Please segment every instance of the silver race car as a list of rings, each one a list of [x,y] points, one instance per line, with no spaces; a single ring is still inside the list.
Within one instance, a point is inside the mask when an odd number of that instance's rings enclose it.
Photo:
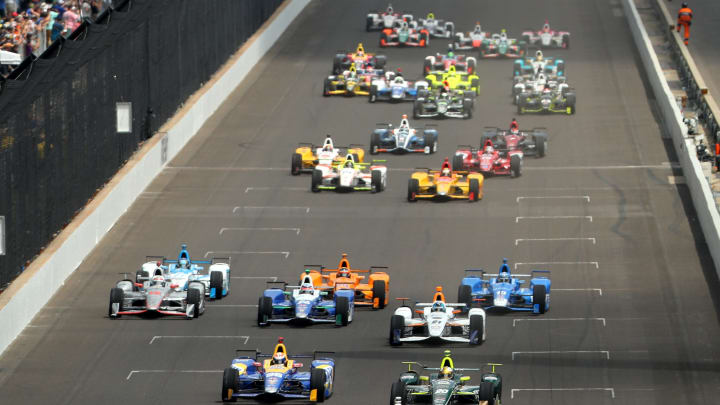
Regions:
[[[407,115],[403,115],[399,126],[395,128],[390,124],[378,124],[378,128],[375,129],[371,135],[370,148],[370,154],[376,154],[382,152],[386,152],[400,154],[417,152],[419,153],[430,154],[437,151],[438,143],[438,132],[436,127],[427,127],[421,130],[410,127]]]
[[[366,31],[376,31],[388,28],[398,27],[402,21],[410,22],[413,21],[413,16],[410,14],[399,12],[394,10],[391,4],[389,4],[385,11],[380,11],[382,10],[371,11],[367,14],[366,21]]]
[[[317,164],[312,175],[311,192],[318,192],[325,190],[348,191],[370,191],[374,193],[383,191],[387,183],[387,167],[382,165],[377,165],[375,161],[371,163],[363,163],[355,162],[353,155],[348,154],[344,162],[334,163],[330,165],[324,164]]]
[[[455,31],[455,27],[453,22],[445,21],[440,19],[436,19],[434,13],[430,13],[424,18],[419,18],[417,21],[417,29],[426,29],[432,37],[441,38],[453,38]]]

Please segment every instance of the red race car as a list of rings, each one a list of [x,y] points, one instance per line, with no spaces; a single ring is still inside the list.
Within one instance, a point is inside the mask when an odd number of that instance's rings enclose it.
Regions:
[[[420,29],[420,30],[410,27],[407,22],[403,22],[400,27],[384,29],[381,34],[380,39],[380,46],[383,47],[396,46],[401,47],[405,46],[414,47],[427,47],[429,44],[430,35],[428,30],[424,28]]]
[[[544,157],[547,151],[548,143],[548,135],[545,128],[540,127],[529,130],[520,129],[515,120],[507,131],[496,127],[486,127],[482,135],[481,142],[484,145],[487,140],[491,140],[494,147],[501,150],[511,150],[518,149],[523,152],[523,157],[528,156],[534,156],[538,158]]]
[[[453,158],[453,171],[460,171],[481,172],[485,177],[497,175],[509,175],[512,177],[519,177],[521,174],[523,155],[522,149],[496,149],[490,139],[487,139],[482,148],[478,148],[467,145],[460,145],[457,150]]]

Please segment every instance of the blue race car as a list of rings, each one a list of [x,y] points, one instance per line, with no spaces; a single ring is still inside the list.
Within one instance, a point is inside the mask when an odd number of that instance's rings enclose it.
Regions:
[[[385,72],[384,74],[372,80],[369,95],[369,102],[373,103],[377,101],[388,101],[392,102],[413,101],[417,98],[418,92],[422,90],[427,90],[429,87],[428,82],[421,80],[414,82],[406,80],[399,74],[392,72]]]
[[[258,325],[262,327],[268,326],[272,323],[291,323],[297,325],[305,325],[317,323],[334,323],[339,326],[346,326],[352,321],[354,310],[354,299],[355,291],[351,289],[333,291],[332,287],[325,289],[314,287],[313,278],[316,274],[306,270],[300,286],[289,286],[284,282],[268,282],[268,287],[259,299],[258,308]]]
[[[526,58],[515,60],[513,66],[513,76],[530,75],[533,77],[541,73],[554,76],[565,76],[565,63],[563,59],[545,58],[541,50],[537,50],[536,53],[535,58]]]
[[[458,290],[458,302],[466,304],[468,309],[474,303],[488,310],[527,311],[536,314],[543,314],[549,309],[551,280],[544,276],[536,276],[537,273],[551,273],[547,270],[532,270],[530,275],[524,274],[512,275],[506,258],[499,269],[498,274],[487,274],[482,270],[468,269]],[[520,277],[529,277],[529,287],[523,287],[527,280],[520,279]],[[468,273],[480,272],[480,277]],[[490,277],[489,281],[484,277]]]
[[[273,354],[263,354],[253,349],[254,357],[239,355],[248,350],[238,350],[237,357],[231,361],[231,367],[224,369],[221,396],[223,402],[234,402],[239,398],[273,402],[285,399],[308,400],[312,402],[323,402],[333,394],[334,367],[334,359],[320,356],[333,353],[316,351],[311,355],[293,355],[291,361],[285,347],[283,338],[279,338]],[[299,358],[311,358],[310,371],[298,371],[304,365],[295,360]],[[260,363],[257,358],[269,358]]]
[[[399,127],[393,128],[392,124],[378,124],[379,128],[377,128],[371,133],[370,148],[370,154],[377,154],[381,152],[386,152],[398,154],[411,153],[422,153],[427,154],[436,153],[438,146],[438,132],[435,126],[426,125],[424,129],[416,129],[409,126],[407,115],[403,114]]]
[[[136,281],[140,283],[149,280],[150,274],[154,274],[155,269],[159,267],[163,269],[164,276],[175,284],[179,285],[182,290],[187,290],[189,283],[194,281],[201,282],[205,288],[205,295],[212,299],[219,299],[227,295],[230,290],[230,258],[214,258],[210,260],[191,260],[186,244],[182,244],[177,260],[168,260],[163,256],[147,256],[146,261],[136,275]],[[210,265],[206,272],[201,264],[206,264]]]

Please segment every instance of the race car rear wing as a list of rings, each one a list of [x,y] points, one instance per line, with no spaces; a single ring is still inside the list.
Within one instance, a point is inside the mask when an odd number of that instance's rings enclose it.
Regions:
[[[510,273],[511,278],[512,277],[528,277],[535,278],[536,273],[545,273],[550,274],[550,270],[531,270],[531,274],[520,274]],[[492,277],[498,277],[499,275],[500,274],[496,274],[484,273],[483,276]],[[540,276],[546,278],[548,277],[542,276]]]
[[[308,354],[298,354],[288,355],[288,358],[292,360],[302,358],[307,358],[317,360],[318,358],[323,359],[332,360],[331,358],[319,356],[319,355],[336,354],[332,351],[314,351],[312,355]],[[263,353],[256,349],[257,350],[251,350],[256,352],[256,358],[268,358],[273,357],[273,354]]]
[[[439,371],[443,370],[441,368],[433,367],[429,367],[419,362],[405,361],[401,363],[409,366],[409,371],[412,371],[411,367],[412,365],[416,365],[424,369],[424,370],[435,371]],[[478,368],[453,368],[454,371],[482,371],[482,369]]]
[[[351,272],[360,273],[371,273],[374,271],[382,269],[386,270],[390,268],[386,266],[370,266],[370,268],[368,269],[359,269],[349,268],[347,269]],[[321,267],[320,271],[326,273],[333,273],[338,271],[338,269],[328,269],[322,266],[318,266]]]

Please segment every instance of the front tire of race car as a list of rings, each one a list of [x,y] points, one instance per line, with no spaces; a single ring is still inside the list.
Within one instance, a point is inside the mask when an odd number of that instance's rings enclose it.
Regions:
[[[273,310],[272,297],[262,296],[259,298],[258,309],[258,318],[257,320],[258,326],[263,327],[270,326],[269,320],[272,316]]]
[[[330,79],[326,78],[324,81],[323,90],[323,96],[326,97],[330,96],[330,86],[331,82]]]
[[[302,157],[299,153],[295,153],[292,157],[291,162],[291,175],[299,175],[301,171],[302,167]]]
[[[470,345],[481,345],[484,341],[484,320],[482,315],[470,315],[469,331]]]
[[[415,119],[419,119],[422,112],[422,106],[423,104],[421,100],[415,100],[413,107],[413,116]]]
[[[408,191],[407,198],[409,202],[416,202],[417,200],[417,195],[419,192],[419,181],[418,179],[410,178],[408,184]]]
[[[395,399],[399,397],[402,405],[406,405],[408,401],[407,391],[406,388],[406,384],[402,381],[399,380],[392,383],[391,389],[390,400],[390,405],[396,405]]]
[[[112,288],[110,294],[109,307],[108,311],[108,315],[111,319],[120,318],[121,315],[112,316],[113,310],[113,304],[118,304],[118,313],[124,309],[122,308],[124,297],[124,291],[120,288]]]
[[[372,30],[373,22],[374,22],[372,17],[367,17],[366,20],[366,32],[370,32]]]
[[[236,402],[236,398],[232,394],[237,390],[238,370],[233,368],[225,368],[223,374],[223,380],[222,385],[221,398],[223,402]]]
[[[569,35],[563,35],[562,40],[562,48],[566,48],[566,49],[570,47],[570,40]]]
[[[398,346],[403,345],[399,338],[403,337],[403,333],[405,326],[405,321],[403,315],[393,315],[391,318],[390,332],[389,337],[389,342],[391,346]]]
[[[372,296],[374,302],[377,298],[377,308],[374,304],[372,309],[382,309],[385,307],[386,297],[386,284],[384,280],[374,280],[372,290],[373,294]]]
[[[472,118],[472,112],[474,103],[472,99],[464,99],[463,102],[463,117],[464,119],[468,119]]]
[[[472,290],[470,285],[461,284],[458,288],[458,302],[466,305],[464,311],[468,311],[472,306]]]
[[[521,174],[522,162],[522,158],[521,157],[517,155],[512,155],[510,163],[510,167],[511,177],[515,178],[520,176]]]
[[[375,103],[377,100],[377,85],[372,85],[369,92],[369,97],[368,101],[371,103]]]
[[[480,199],[479,193],[480,194],[479,180],[474,178],[469,180],[469,198],[468,198],[470,202],[476,202]]]
[[[221,299],[223,291],[223,274],[219,272],[215,271],[210,274],[210,290],[215,289],[215,299]]]
[[[350,314],[350,307],[349,298],[341,296],[336,298],[336,316],[338,320],[339,325],[343,326],[347,326],[349,324]]]
[[[375,155],[379,153],[378,150],[381,143],[380,136],[381,135],[375,132],[371,134],[370,147],[370,153],[371,155]]]
[[[533,285],[533,304],[538,304],[538,313],[543,314],[547,311],[547,291],[545,285]]]
[[[200,314],[200,310],[201,300],[202,299],[200,289],[192,288],[187,290],[186,303],[189,307],[189,305],[194,305],[193,318],[198,318]]]
[[[373,170],[371,173],[371,181],[372,193],[381,192],[384,190],[384,186],[382,180],[382,172],[379,170]]]
[[[432,69],[432,65],[430,60],[426,59],[424,61],[423,67],[423,71],[426,75],[430,73]]]
[[[536,154],[536,157],[540,158],[545,156],[546,151],[547,147],[547,139],[543,136],[541,136],[535,135],[534,138]]]
[[[452,170],[455,171],[463,171],[465,170],[464,163],[464,156],[459,154],[457,154],[453,156],[452,165]]]
[[[495,405],[495,390],[493,382],[485,381],[480,383],[478,395],[481,404],[484,400],[486,404],[491,405]]]
[[[324,402],[325,398],[325,388],[327,376],[324,370],[319,368],[314,368],[311,370],[310,385],[310,390],[316,390],[317,395],[315,402]]]
[[[436,151],[437,147],[437,142],[432,134],[428,133],[424,133],[426,134],[423,134],[424,154],[430,154]]]
[[[476,70],[476,62],[474,58],[467,61],[467,73],[471,74],[475,74]]]
[[[319,187],[322,181],[322,177],[323,175],[321,170],[315,169],[312,174],[311,185],[311,191],[316,193],[321,191]]]
[[[479,96],[480,90],[479,81],[477,78],[473,78],[471,81],[471,90],[474,89],[475,95],[478,96]]]

